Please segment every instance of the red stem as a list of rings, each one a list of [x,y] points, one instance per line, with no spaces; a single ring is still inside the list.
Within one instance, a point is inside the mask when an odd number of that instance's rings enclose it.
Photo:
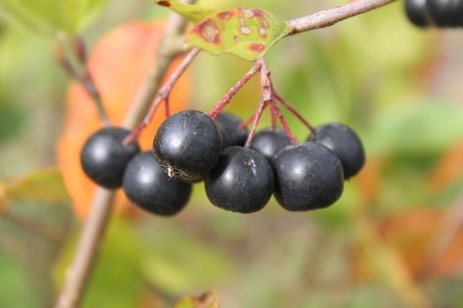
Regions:
[[[173,73],[170,76],[168,80],[160,89],[156,95],[142,123],[137,126],[132,132],[123,142],[124,145],[127,145],[134,141],[143,130],[147,126],[151,123],[158,106],[164,99],[166,106],[166,115],[167,117],[169,112],[168,103],[169,105],[168,97],[172,89],[176,83],[188,67],[199,52],[201,50],[198,48],[193,48],[183,59],[181,63],[177,67]]]
[[[288,137],[293,145],[297,145],[298,143],[295,138],[287,123],[281,110],[277,105],[275,100],[272,100],[271,105],[272,103],[272,108],[276,114],[276,115],[280,121]]]
[[[259,121],[263,112],[264,108],[268,105],[268,102],[264,100],[262,100],[259,105],[257,112],[255,114],[253,124],[250,132],[247,139],[244,147],[249,147],[255,134],[256,129]]]
[[[274,96],[274,92],[272,84],[270,77],[270,71],[267,66],[264,59],[257,60],[260,62],[262,67],[261,70],[261,81],[263,92],[263,100],[266,102],[271,104],[272,112],[277,116],[281,123],[292,144],[296,145],[297,142],[286,121],[283,114],[280,109],[277,105]]]
[[[209,113],[209,117],[214,120],[216,119],[216,118],[225,107],[239,90],[260,70],[261,66],[261,64],[257,61],[249,71],[244,75],[242,79],[236,83],[216,105]]]
[[[273,91],[273,96],[279,101],[291,112],[310,130],[313,135],[317,134],[317,132],[315,128],[296,110],[293,106],[279,95],[278,94],[274,89]]]
[[[271,128],[274,130],[275,129],[277,125],[276,120],[276,110],[275,112],[274,104],[271,104]]]

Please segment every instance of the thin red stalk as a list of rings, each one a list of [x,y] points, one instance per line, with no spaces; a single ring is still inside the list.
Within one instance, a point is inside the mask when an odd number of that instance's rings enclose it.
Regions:
[[[214,120],[216,119],[216,118],[225,107],[239,90],[260,70],[261,66],[260,62],[256,62],[250,70],[244,75],[242,79],[236,83],[216,105],[209,113],[209,117]]]
[[[273,96],[280,102],[291,112],[310,130],[312,134],[316,134],[317,133],[315,128],[295,109],[291,104],[284,99],[275,91],[273,91]]]
[[[268,104],[268,102],[264,100],[262,100],[259,105],[258,109],[254,117],[254,119],[253,124],[247,139],[244,147],[249,147],[255,134],[256,129],[259,121],[262,115],[264,109]]]
[[[165,112],[165,116],[166,118],[170,116],[170,109],[169,100],[169,96],[167,96],[164,100]]]
[[[294,136],[289,127],[280,109],[277,105],[275,100],[273,96],[274,94],[272,83],[270,77],[270,71],[266,64],[264,59],[260,58],[258,61],[261,65],[261,81],[263,93],[263,100],[268,103],[272,104],[272,113],[274,112],[280,121],[292,144],[296,145],[297,143]]]
[[[240,125],[239,128],[241,129],[249,125],[254,119],[257,113],[256,111],[254,114],[253,114]],[[265,103],[264,110],[268,105],[268,103]]]
[[[164,100],[166,105],[166,117],[169,113],[168,102],[168,97],[172,89],[176,83],[194,59],[201,49],[197,48],[193,48],[183,59],[181,63],[177,67],[173,73],[170,76],[168,80],[160,89],[157,93],[144,119],[132,132],[129,136],[127,136],[123,143],[127,145],[134,141],[143,130],[146,126],[150,124],[154,116],[156,110],[160,103]]]
[[[272,103],[272,107],[281,123],[288,137],[293,145],[297,145],[298,143],[295,138],[287,123],[281,110],[277,105],[275,100],[272,100],[271,105]]]
[[[276,120],[276,110],[275,112],[274,104],[271,104],[271,128],[274,129],[275,129],[277,125]]]

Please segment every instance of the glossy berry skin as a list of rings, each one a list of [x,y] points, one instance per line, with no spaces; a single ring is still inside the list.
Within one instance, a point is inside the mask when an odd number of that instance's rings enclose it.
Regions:
[[[251,213],[261,210],[267,203],[272,196],[274,182],[272,169],[270,164],[266,158],[261,154],[249,148],[237,147],[227,147],[220,156],[218,162],[205,178],[205,189],[208,197],[212,204],[220,208],[230,211],[244,213]]]
[[[328,207],[339,199],[343,191],[344,179],[341,163],[335,154],[328,148],[320,144],[311,142],[306,143],[286,148],[277,154],[272,161],[272,166],[275,178],[275,182],[274,195],[279,203],[286,209],[290,211],[302,211],[313,210]]]
[[[244,146],[248,136],[248,132],[247,127],[239,128],[243,123],[240,118],[233,114],[228,112],[222,112],[216,117],[215,122],[221,133],[222,139],[222,147],[223,149],[230,146]]]
[[[127,129],[110,127],[102,129],[93,134],[85,143],[81,153],[81,164],[85,174],[95,182],[101,186],[110,189],[119,188],[122,184],[122,178],[126,167],[130,159],[136,154],[140,152],[139,144],[134,142],[127,146],[123,146],[123,141],[130,133]]]
[[[463,26],[463,1],[459,0],[427,0],[426,4],[430,17],[436,26],[441,27],[452,27]]]
[[[427,4],[427,0],[405,0],[405,11],[408,18],[413,24],[419,27],[423,27],[430,26],[432,23],[429,16]]]
[[[250,147],[251,148],[263,154],[267,159],[271,160],[279,151],[288,146],[292,144],[284,129],[280,128],[266,128],[257,132],[252,140]]]
[[[143,152],[136,155],[129,163],[123,178],[123,187],[128,199],[141,208],[147,211],[158,215],[169,216],[176,214],[184,208],[190,197],[192,189],[192,184],[176,179],[170,178],[166,173],[159,165],[151,152]]]
[[[327,123],[316,128],[317,133],[316,135],[312,134],[307,140],[322,144],[332,150],[337,155],[343,166],[345,180],[353,176],[359,172],[365,163],[365,154],[363,146],[357,134],[347,126],[339,123]]]
[[[153,144],[153,149],[154,155],[158,163],[166,170],[170,176],[175,176],[181,179],[189,181],[201,180],[214,165],[219,157],[222,146],[220,132],[212,119],[202,112],[195,110],[184,110],[173,115],[168,118],[162,123],[157,132]]]

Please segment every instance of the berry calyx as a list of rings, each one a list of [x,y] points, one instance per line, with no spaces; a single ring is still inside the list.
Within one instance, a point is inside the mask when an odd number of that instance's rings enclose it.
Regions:
[[[187,181],[194,181],[202,179],[214,165],[219,157],[222,146],[220,132],[212,119],[205,114],[197,110],[184,110],[169,117],[162,123],[157,132],[153,142],[153,151],[157,162],[167,171],[169,176],[174,176]]]
[[[279,151],[288,146],[292,144],[286,132],[283,128],[266,128],[257,132],[253,138],[249,147],[261,153],[270,161]]]
[[[333,151],[320,144],[312,142],[292,146],[284,149],[277,154],[272,161],[272,166],[275,178],[275,183],[274,194],[279,204],[289,211],[302,211],[313,210],[328,207],[339,199],[343,191],[344,183],[344,178],[341,163]]]
[[[272,195],[274,183],[273,172],[270,164],[266,158],[261,154],[251,149],[247,148],[233,146],[225,149],[220,156],[218,162],[205,178],[205,187],[208,198],[217,207],[230,211],[244,213],[249,213],[258,211],[266,205]]]
[[[131,133],[127,129],[111,127],[109,128],[104,128],[94,133],[84,144],[81,154],[81,164],[85,174],[95,182],[101,186],[110,189],[119,188],[122,184],[122,179],[126,166],[131,158],[140,151],[138,143],[133,142],[127,146],[123,146],[123,140]]]
[[[222,112],[216,117],[215,122],[221,133],[222,137],[222,148],[224,149],[230,146],[243,146],[245,143],[248,136],[248,131],[246,127],[240,127],[243,123],[241,119],[235,115],[231,113],[227,112]]]
[[[166,173],[159,165],[151,152],[143,152],[136,155],[129,163],[123,178],[123,187],[128,199],[141,208],[147,211],[158,215],[169,216],[176,214],[184,208],[190,197],[193,185],[174,178],[170,178]]]
[[[353,176],[359,172],[365,163],[365,154],[363,146],[358,135],[346,125],[338,123],[328,123],[319,126],[315,129],[317,133],[309,136],[308,141],[317,142],[331,149],[338,157],[341,162],[344,172],[345,180]]]

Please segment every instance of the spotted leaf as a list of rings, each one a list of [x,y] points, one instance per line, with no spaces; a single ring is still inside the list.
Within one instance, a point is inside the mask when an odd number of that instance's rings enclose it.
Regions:
[[[198,47],[215,55],[223,53],[230,53],[238,56],[250,61],[253,61],[263,56],[273,44],[290,32],[290,28],[288,24],[266,11],[260,9],[250,8],[239,8],[211,14],[195,25],[191,31],[187,34],[186,41],[188,47]]]

